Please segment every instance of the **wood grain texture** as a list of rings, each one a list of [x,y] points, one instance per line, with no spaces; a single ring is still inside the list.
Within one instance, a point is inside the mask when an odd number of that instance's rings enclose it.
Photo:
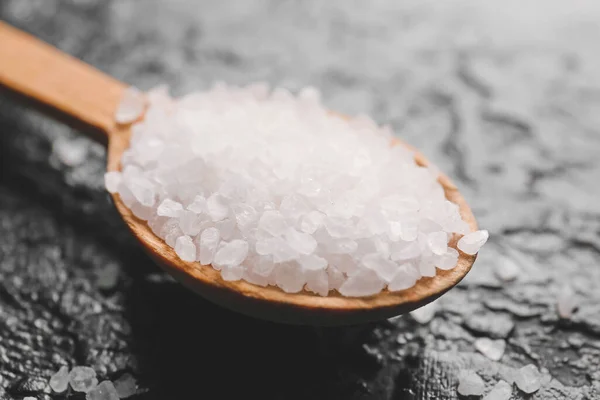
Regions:
[[[92,133],[93,137],[101,142],[107,143],[106,135],[114,129],[114,114],[126,85],[89,65],[5,23],[0,20],[0,87],[15,95],[41,111],[78,128],[82,128],[87,133]]]

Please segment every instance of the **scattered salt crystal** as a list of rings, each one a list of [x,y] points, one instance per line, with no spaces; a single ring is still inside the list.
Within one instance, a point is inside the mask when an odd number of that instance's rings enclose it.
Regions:
[[[69,381],[71,386],[74,391],[82,392],[86,393],[96,386],[98,384],[98,380],[96,377],[96,372],[92,368],[84,366],[75,366],[69,374]]]
[[[499,361],[502,357],[504,353],[506,346],[506,342],[502,339],[495,340],[488,338],[478,338],[475,342],[475,348],[481,353],[488,358],[493,361]]]
[[[52,150],[54,155],[65,165],[73,167],[82,164],[85,160],[88,152],[88,148],[84,140],[78,139],[60,138],[53,143]]]
[[[135,394],[137,390],[137,386],[135,378],[129,373],[126,373],[121,376],[114,382],[114,386],[117,392],[120,399],[127,398]]]
[[[175,251],[181,260],[189,262],[195,261],[196,257],[196,247],[192,241],[191,237],[183,235],[176,239],[175,247]]]
[[[116,122],[120,124],[125,124],[133,122],[139,118],[143,112],[145,107],[145,95],[137,89],[133,87],[129,87],[123,92],[123,96],[116,111],[115,118]]]
[[[54,392],[58,393],[62,393],[67,389],[69,382],[69,370],[67,366],[63,366],[53,375],[52,375],[49,381],[49,385]]]
[[[339,289],[339,291],[342,295],[350,297],[362,297],[374,295],[382,290],[384,286],[384,281],[373,271],[365,269],[351,276],[343,283]]]
[[[464,370],[459,373],[459,384],[457,390],[460,395],[465,396],[481,396],[485,389],[485,384],[483,380],[474,371],[468,370]]]
[[[573,313],[577,307],[577,303],[573,293],[570,289],[564,289],[558,297],[557,306],[557,311],[561,319],[567,319],[571,318]]]
[[[515,262],[508,258],[501,258],[495,266],[494,273],[503,281],[513,281],[518,277],[520,270],[519,266]]]
[[[436,302],[434,301],[411,312],[410,313],[411,317],[420,324],[427,324],[432,320],[436,313],[438,307]]]
[[[512,393],[512,386],[507,382],[501,379],[483,399],[484,400],[510,400]]]
[[[243,240],[234,240],[228,243],[227,243],[217,251],[214,257],[213,263],[217,266],[224,267],[236,267],[240,265],[244,260],[247,256],[249,247],[247,242]]]
[[[462,237],[458,242],[457,246],[462,252],[467,254],[472,255],[476,254],[483,245],[485,244],[489,237],[489,234],[487,230],[481,230],[474,232],[470,233]]]
[[[104,183],[110,192],[118,193],[123,202],[183,259],[200,261],[220,271],[224,280],[244,279],[258,285],[277,285],[285,291],[294,292],[304,289],[324,296],[334,289],[347,296],[369,296],[384,289],[403,290],[413,286],[421,276],[435,276],[436,268],[451,269],[457,264],[459,252],[447,246],[451,235],[468,233],[468,224],[461,219],[458,206],[446,199],[434,168],[417,166],[412,152],[400,146],[389,147],[393,133],[389,127],[379,127],[366,115],[347,120],[341,119],[322,107],[317,90],[305,87],[296,97],[287,89],[269,90],[266,84],[260,83],[243,88],[219,84],[206,93],[192,93],[179,100],[172,99],[165,87],[150,90],[144,120],[133,124],[130,146],[121,156],[122,172],[107,173]],[[119,121],[132,120],[145,110],[146,96],[133,89],[126,91],[118,117]],[[477,252],[487,237],[487,232],[481,231],[464,236],[459,247],[466,253]]]
[[[515,383],[519,389],[525,393],[529,394],[533,393],[537,391],[541,388],[541,376],[536,366],[532,364],[523,367],[518,370],[515,376]]]
[[[111,381],[104,381],[100,383],[95,387],[86,393],[86,400],[119,400],[119,395],[116,389]]]
[[[105,172],[104,179],[105,187],[109,193],[116,193],[118,190],[119,185],[121,182],[121,173],[119,172],[111,171],[106,173]]]
[[[205,230],[201,233],[199,243],[199,260],[201,264],[206,265],[212,263],[215,254],[217,250],[220,239],[220,232],[216,228],[212,227]]]

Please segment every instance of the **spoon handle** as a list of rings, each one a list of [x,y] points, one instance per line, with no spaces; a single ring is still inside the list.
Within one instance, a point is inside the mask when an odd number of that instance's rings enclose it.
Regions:
[[[80,128],[94,138],[106,144],[108,140],[108,134],[114,130],[114,114],[126,85],[89,65],[5,23],[0,20],[0,89],[4,89],[22,100],[26,100],[35,107],[75,127]]]

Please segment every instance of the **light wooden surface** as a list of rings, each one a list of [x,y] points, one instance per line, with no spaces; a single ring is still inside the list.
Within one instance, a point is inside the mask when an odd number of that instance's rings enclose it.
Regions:
[[[437,271],[436,277],[420,279],[414,287],[400,292],[383,292],[374,296],[363,298],[347,298],[335,293],[323,297],[307,292],[288,294],[275,287],[260,287],[243,281],[229,282],[222,280],[219,272],[209,266],[181,261],[167,244],[152,233],[146,222],[136,218],[122,202],[118,195],[112,195],[115,205],[129,228],[153,260],[184,285],[209,300],[232,310],[263,319],[294,324],[345,325],[378,320],[406,313],[432,301],[456,285],[470,270],[476,257],[459,252],[460,256],[456,268],[446,271]],[[129,146],[129,126],[117,126],[114,122],[114,114],[125,85],[88,65],[28,35],[0,22],[0,86],[24,98],[32,100],[32,104],[62,119],[104,133],[96,138],[108,143],[108,171],[119,171],[121,154]],[[473,231],[477,229],[476,221],[468,205],[455,186],[446,176],[442,175],[440,181],[449,200],[459,205],[461,214]],[[426,166],[427,160],[415,150],[416,163]],[[451,242],[451,246],[456,248],[457,236]],[[398,141],[393,144],[407,145]]]

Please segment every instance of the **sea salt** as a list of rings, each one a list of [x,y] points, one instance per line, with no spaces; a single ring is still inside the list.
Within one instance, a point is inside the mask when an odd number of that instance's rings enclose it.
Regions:
[[[481,378],[473,371],[469,370],[465,370],[460,372],[459,377],[459,384],[457,390],[458,393],[463,396],[481,396],[485,389],[485,384]]]
[[[87,393],[92,389],[98,384],[98,380],[96,376],[96,372],[92,368],[84,366],[75,366],[69,374],[69,381],[72,388],[75,391]]]
[[[63,366],[53,375],[52,375],[49,381],[49,385],[54,392],[58,393],[62,393],[67,389],[69,382],[69,370],[67,366]]]
[[[474,345],[478,351],[491,360],[495,361],[499,361],[502,357],[504,353],[506,346],[506,342],[502,339],[495,340],[487,338],[477,338]]]
[[[104,381],[100,383],[95,387],[86,393],[86,400],[119,400],[119,395],[116,389],[111,381]]]
[[[114,382],[114,386],[118,395],[119,399],[124,399],[136,394],[137,386],[135,378],[129,373],[126,373],[121,376]]]
[[[523,367],[518,370],[515,377],[515,383],[520,390],[527,394],[533,393],[537,391],[541,388],[541,376],[536,366],[532,364]]]
[[[470,233],[464,236],[459,240],[457,245],[458,249],[467,254],[471,255],[476,254],[479,250],[486,242],[488,240],[489,234],[487,230],[481,230],[474,232]]]
[[[466,234],[459,242],[459,249],[468,255],[477,252],[487,239],[487,231],[469,233],[456,205],[446,200],[435,169],[417,166],[411,151],[399,146],[390,146],[393,134],[389,127],[380,127],[366,116],[344,119],[331,113],[321,105],[319,92],[313,88],[302,89],[297,96],[284,89],[268,90],[267,84],[259,83],[242,88],[221,84],[206,92],[188,94],[179,100],[171,98],[164,86],[143,94],[133,89],[127,90],[116,116],[119,123],[133,122],[146,109],[144,120],[133,123],[131,143],[121,159],[122,172],[108,172],[105,177],[106,190],[118,194],[138,219],[146,220],[154,233],[165,241],[184,261],[198,261],[219,270],[224,280],[245,280],[261,286],[276,285],[286,292],[310,291],[323,296],[335,290],[345,296],[371,296],[385,289],[396,291],[409,289],[422,277],[435,277],[436,271],[454,268],[460,253],[449,245],[451,238]]]
[[[483,399],[484,400],[510,400],[512,393],[512,386],[507,382],[501,379]]]
[[[436,300],[411,312],[410,313],[411,317],[420,324],[426,324],[430,322],[436,314],[438,306]]]

